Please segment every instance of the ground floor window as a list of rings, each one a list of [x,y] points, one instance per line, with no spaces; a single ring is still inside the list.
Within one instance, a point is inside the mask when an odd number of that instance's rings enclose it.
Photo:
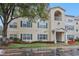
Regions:
[[[17,38],[17,34],[10,34],[10,38]]]
[[[47,40],[48,36],[47,34],[38,34],[38,37],[37,35],[38,40]]]
[[[74,35],[67,35],[67,37],[69,40],[74,39]]]
[[[32,34],[21,34],[21,39],[24,40],[32,40]]]
[[[77,37],[74,39],[79,40],[79,36],[75,36]]]

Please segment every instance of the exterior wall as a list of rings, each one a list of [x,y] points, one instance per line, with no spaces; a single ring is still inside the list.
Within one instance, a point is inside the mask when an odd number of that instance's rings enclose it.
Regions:
[[[79,39],[79,17],[76,17],[75,22],[75,37],[76,39],[78,37]],[[78,28],[78,31],[76,31],[77,30]],[[77,23],[78,23],[78,24],[77,25]]]
[[[54,31],[56,28],[64,28],[64,11],[58,8],[57,9],[53,9],[50,11],[51,17],[51,19],[50,19],[52,23],[51,22],[51,27]],[[55,22],[55,18],[54,15],[55,11],[60,11],[62,14],[62,21],[56,21]],[[59,23],[57,22],[60,22],[60,25],[56,25]],[[54,26],[53,27],[53,25],[54,25]]]
[[[8,34],[7,34],[9,39],[11,33],[12,34],[18,34],[18,38],[22,38],[20,36],[20,34],[32,34],[32,40],[26,40],[26,42],[39,41],[37,38],[37,34],[47,34],[48,35],[48,39],[46,40],[41,40],[44,41],[54,41],[56,44],[56,32],[61,32],[61,36],[62,34],[61,39],[62,37],[61,41],[65,41],[68,42],[65,40],[69,40],[65,38],[68,36],[66,35],[72,35],[73,34],[74,35],[74,39],[77,37],[79,37],[79,31],[77,31],[75,30],[78,29],[79,30],[79,20],[75,20],[75,19],[79,19],[79,17],[74,17],[65,15],[64,10],[60,8],[53,8],[49,10],[49,19],[47,20],[48,24],[48,28],[38,28],[37,25],[37,20],[36,22],[32,22],[32,28],[23,27],[25,28],[20,27],[20,22],[23,20],[27,20],[27,18],[19,18],[15,20],[14,20],[10,23],[15,22],[17,23],[17,28],[12,28],[8,27]],[[62,16],[61,15],[62,19],[62,20],[57,21],[57,19],[56,21],[54,15],[56,11],[60,11]],[[66,30],[65,27],[67,25],[73,25],[74,26],[74,30],[73,31],[71,30]],[[71,22],[67,21],[70,19],[73,21]],[[78,21],[78,24],[75,23],[77,23]]]
[[[61,28],[65,29],[64,22],[65,16],[64,11],[59,8],[53,8],[55,9],[51,9],[50,12],[50,16],[51,26],[50,24],[51,28],[51,40],[55,41],[56,44],[56,33],[54,32],[64,32]],[[62,20],[57,21],[57,19],[56,21],[54,15],[56,11],[60,11],[62,16],[61,15]],[[63,39],[62,39],[63,42],[65,40]],[[60,23],[59,25],[57,24]],[[64,36],[62,37],[64,38]],[[58,30],[59,29],[61,30]],[[53,33],[52,34],[52,32],[53,32]]]
[[[74,35],[74,39],[75,39],[75,35],[76,31],[75,33],[75,25],[76,27],[75,23],[75,19],[74,21],[75,17],[69,16],[65,16],[65,20],[66,18],[65,22],[65,26],[73,26],[74,28],[73,30],[68,30],[66,31],[67,35]]]
[[[17,20],[11,21],[13,22],[17,22],[17,28],[12,28],[8,27],[8,34],[7,34],[9,39],[11,33],[12,34],[18,34],[18,38],[22,38],[20,36],[20,34],[32,34],[32,40],[27,40],[27,42],[30,41],[30,42],[33,41],[38,41],[37,36],[37,34],[47,34],[48,35],[48,39],[49,37],[49,25],[48,28],[38,28],[37,26],[37,22],[35,23],[34,21],[32,24],[32,28],[22,27],[20,27],[20,21],[25,20],[27,20],[27,18],[18,18]],[[49,39],[46,40],[41,40],[44,41],[49,41]]]

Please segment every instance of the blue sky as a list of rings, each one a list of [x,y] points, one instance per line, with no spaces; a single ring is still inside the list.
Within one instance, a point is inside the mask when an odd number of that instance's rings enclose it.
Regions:
[[[68,15],[79,16],[79,3],[53,3],[49,4],[50,7],[54,7],[58,6],[61,7],[66,10],[65,13],[66,14]]]
[[[79,16],[79,3],[50,3],[49,6],[50,8],[53,7],[59,6],[66,10],[65,13],[67,15]],[[2,25],[1,21],[0,20],[0,25]]]

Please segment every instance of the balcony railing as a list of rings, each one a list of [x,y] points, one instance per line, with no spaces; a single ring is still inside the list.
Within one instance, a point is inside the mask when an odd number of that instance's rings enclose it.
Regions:
[[[55,17],[55,20],[59,21],[62,20],[62,17]]]

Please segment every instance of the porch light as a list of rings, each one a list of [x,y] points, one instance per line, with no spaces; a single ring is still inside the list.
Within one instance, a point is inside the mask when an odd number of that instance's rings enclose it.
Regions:
[[[52,33],[56,32],[54,31],[56,30],[52,30]]]

